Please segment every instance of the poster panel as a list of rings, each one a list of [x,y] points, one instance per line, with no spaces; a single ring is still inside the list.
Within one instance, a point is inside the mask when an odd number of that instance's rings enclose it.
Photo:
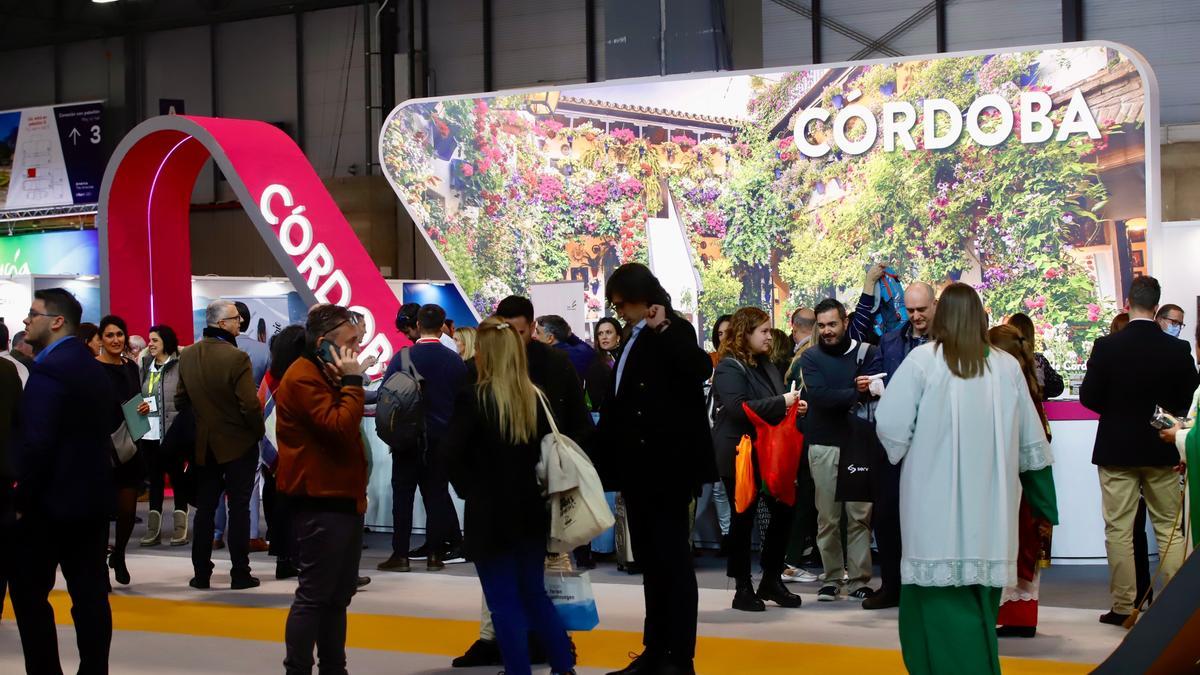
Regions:
[[[590,338],[591,334],[587,321],[585,309],[585,288],[583,282],[556,282],[531,284],[529,288],[529,296],[532,301],[536,316],[555,315],[562,317],[570,326],[574,334],[585,340]]]
[[[30,108],[0,112],[0,209],[10,210],[97,203],[100,184],[104,169],[103,102],[90,102]]]
[[[1132,278],[1149,272],[1149,241],[1158,229],[1156,84],[1149,68],[1136,52],[1112,43],[1077,43],[750,72],[640,79],[539,90],[407,101],[390,114],[380,138],[381,161],[389,181],[454,280],[481,316],[510,293],[528,294],[535,283],[582,281],[589,321],[606,313],[603,280],[624,261],[647,262],[672,291],[675,306],[702,326],[742,305],[762,306],[783,326],[790,311],[835,295],[853,308],[868,265],[887,262],[904,282],[968,282],[980,291],[995,322],[1020,311],[1034,318],[1046,356],[1060,369],[1079,370],[1094,338],[1104,333]]]

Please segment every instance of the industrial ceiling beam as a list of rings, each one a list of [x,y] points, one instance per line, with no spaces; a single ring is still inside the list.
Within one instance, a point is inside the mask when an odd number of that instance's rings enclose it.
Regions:
[[[887,56],[898,57],[904,55],[885,44],[877,45],[875,39],[826,16],[820,15],[818,19],[821,26],[826,26],[831,30],[858,42],[863,45],[872,47],[872,51],[877,51]],[[811,20],[815,17],[813,11],[795,0],[772,0],[776,4]]]

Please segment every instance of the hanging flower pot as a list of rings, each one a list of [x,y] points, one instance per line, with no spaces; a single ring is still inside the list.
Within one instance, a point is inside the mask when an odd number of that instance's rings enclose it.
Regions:
[[[435,152],[438,158],[444,161],[449,161],[453,155],[457,145],[457,141],[446,123],[438,119],[434,118],[429,121],[430,135],[433,140]]]
[[[845,96],[841,94],[835,94],[832,98],[831,102],[835,109],[842,109],[845,105]]]
[[[450,186],[452,190],[461,191],[466,187],[466,183],[465,178],[470,177],[474,172],[473,167],[468,163],[460,159],[451,160],[449,176],[450,178]]]
[[[1037,80],[1039,66],[1035,63],[1029,65],[1025,71],[1020,75],[1018,77],[1018,83],[1020,87],[1026,87],[1032,84]]]
[[[948,275],[952,281],[956,282],[960,281],[963,273],[962,270],[953,269],[948,272]]]
[[[814,186],[815,190],[818,195],[824,195],[826,187],[824,181],[817,181]]]
[[[895,80],[890,82],[886,82],[880,85],[879,89],[881,94],[889,97],[895,94],[896,88],[896,84]]]

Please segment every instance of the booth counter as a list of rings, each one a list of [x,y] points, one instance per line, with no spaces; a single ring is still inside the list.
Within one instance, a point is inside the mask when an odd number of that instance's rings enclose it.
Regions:
[[[1097,469],[1091,462],[1098,421],[1098,415],[1087,409],[1075,399],[1047,401],[1045,408],[1052,434],[1053,472],[1057,496],[1060,524],[1053,530],[1052,557],[1054,563],[1077,564],[1100,564],[1106,562],[1106,557],[1100,489]]]

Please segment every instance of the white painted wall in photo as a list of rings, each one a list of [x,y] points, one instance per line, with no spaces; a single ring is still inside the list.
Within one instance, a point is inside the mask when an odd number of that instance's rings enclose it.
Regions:
[[[1154,254],[1151,259],[1152,273],[1160,282],[1163,291],[1161,304],[1177,304],[1185,310],[1187,324],[1180,336],[1188,341],[1195,351],[1195,327],[1200,319],[1200,306],[1200,275],[1196,268],[1196,256],[1200,249],[1200,220],[1195,221],[1167,222],[1162,224],[1160,241],[1155,242]]]

